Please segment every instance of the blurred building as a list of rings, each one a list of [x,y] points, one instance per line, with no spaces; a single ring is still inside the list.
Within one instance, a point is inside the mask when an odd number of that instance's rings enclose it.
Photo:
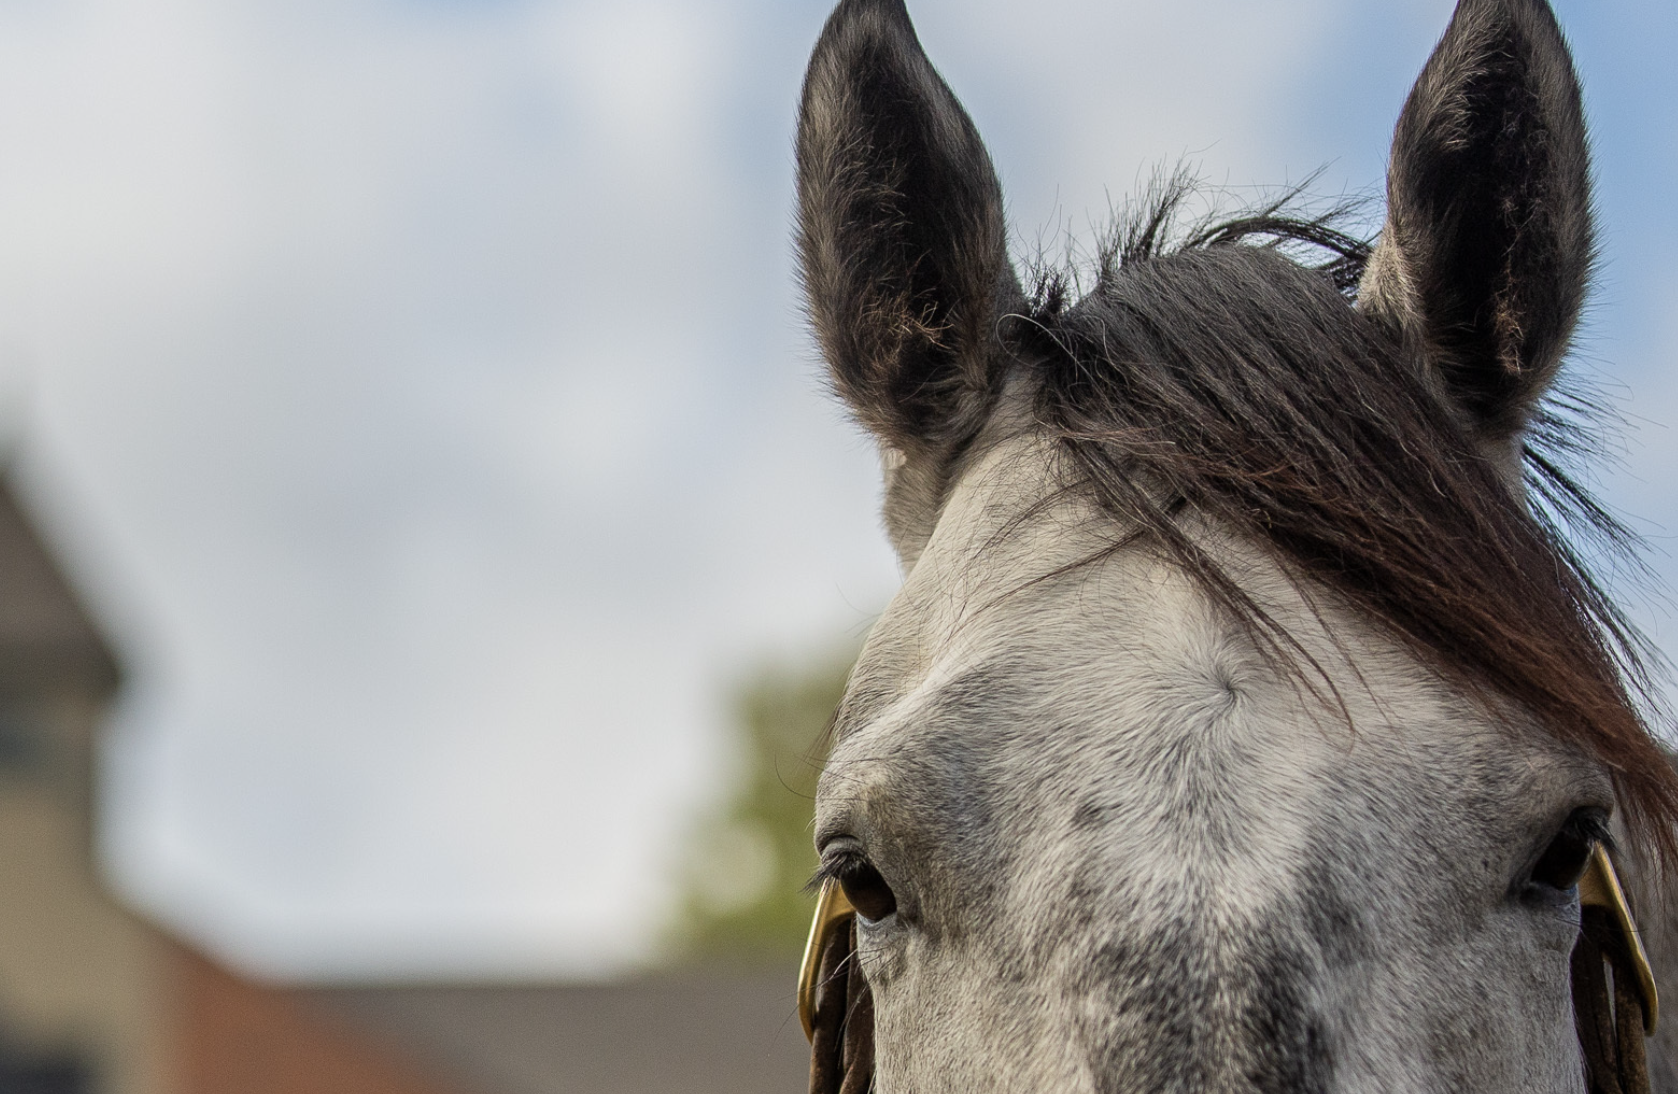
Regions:
[[[808,1050],[795,1011],[792,971],[671,973],[608,985],[435,985],[273,989],[250,984],[196,954],[182,951],[181,1094],[797,1094],[807,1088]]]
[[[278,988],[245,980],[119,905],[100,884],[92,847],[93,765],[98,725],[120,682],[117,661],[0,475],[0,1094],[711,1094],[791,1094],[806,1087],[806,1048],[796,1015],[792,970],[672,973],[609,985],[468,985]]]
[[[700,970],[659,974],[623,983],[600,985],[456,986],[337,989],[305,993],[314,1013],[329,1016],[368,1037],[453,1078],[462,1094],[799,1094],[808,1088],[808,1048],[796,1012],[795,969],[755,971]]]
[[[93,868],[91,822],[94,734],[120,679],[115,659],[25,518],[9,486],[0,479],[0,1094],[93,1094],[107,1090],[135,1094],[164,1094],[166,1027],[158,1000],[167,962],[161,936],[107,899]]]

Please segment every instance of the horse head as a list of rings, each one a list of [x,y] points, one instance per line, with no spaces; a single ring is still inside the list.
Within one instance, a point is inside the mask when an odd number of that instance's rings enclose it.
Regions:
[[[1555,514],[1601,515],[1542,447],[1563,428],[1547,400],[1583,303],[1593,256],[1588,159],[1579,88],[1561,31],[1543,0],[1464,0],[1403,108],[1391,154],[1386,225],[1373,248],[1282,203],[1172,233],[1183,188],[1167,185],[1116,229],[1083,296],[1052,271],[1023,282],[1010,263],[1001,187],[974,125],[925,56],[901,0],[842,0],[817,44],[804,87],[798,143],[799,243],[809,310],[835,386],[885,455],[885,521],[906,577],[867,641],[837,716],[814,831],[837,927],[816,938],[816,1088],[900,1092],[1560,1092],[1635,1083],[1654,1005],[1606,851],[1643,878],[1672,850],[1678,782],[1639,714],[1636,649],[1623,620],[1561,533]]]

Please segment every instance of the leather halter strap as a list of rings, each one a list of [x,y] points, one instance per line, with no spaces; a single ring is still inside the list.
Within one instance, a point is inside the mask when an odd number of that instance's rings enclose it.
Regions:
[[[1644,1039],[1655,1032],[1659,1009],[1657,988],[1632,914],[1608,853],[1598,844],[1578,885],[1581,908],[1581,931],[1570,961],[1574,1010],[1589,1094],[1650,1094]],[[812,1046],[810,1094],[868,1094],[873,1085],[873,1006],[868,986],[855,959],[856,929],[854,910],[837,883],[831,880],[822,885],[800,973],[798,997],[800,1019]]]
[[[814,1037],[818,990],[822,982],[820,967],[823,953],[828,947],[834,933],[841,927],[849,928],[854,911],[841,886],[830,878],[822,883],[802,960],[798,986],[798,1006],[800,1019],[807,1039]]]
[[[1587,913],[1592,909],[1600,910],[1617,941],[1617,958],[1634,988],[1642,1013],[1642,1024],[1646,1036],[1652,1036],[1658,1023],[1659,999],[1656,983],[1636,924],[1611,859],[1604,847],[1600,843],[1594,847],[1590,861],[1578,884],[1581,906]]]
[[[873,1009],[870,989],[854,956],[856,944],[856,915],[838,884],[830,879],[822,887],[799,977],[799,1014],[812,1048],[809,1089],[814,1094],[870,1094],[873,1086]]]
[[[1645,1038],[1655,1032],[1659,1009],[1658,992],[1638,930],[1607,850],[1599,844],[1595,847],[1584,875],[1580,878],[1581,930],[1571,960],[1574,1012],[1589,1094],[1650,1094]]]

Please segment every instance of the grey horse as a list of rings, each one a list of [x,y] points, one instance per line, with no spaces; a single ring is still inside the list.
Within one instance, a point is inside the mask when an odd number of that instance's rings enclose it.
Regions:
[[[1656,1005],[1610,866],[1625,876],[1657,971],[1670,959],[1658,873],[1673,856],[1678,780],[1645,722],[1647,682],[1636,636],[1582,561],[1568,530],[1620,534],[1565,470],[1572,419],[1555,389],[1594,261],[1589,169],[1579,87],[1561,30],[1544,0],[1463,0],[1403,109],[1390,158],[1386,225],[1372,246],[1282,200],[1215,222],[1178,225],[1187,188],[1167,182],[1116,227],[1081,295],[1064,270],[1018,275],[1008,257],[1001,188],[972,122],[924,55],[901,0],[842,0],[817,43],[804,88],[798,141],[799,245],[809,310],[836,388],[881,446],[886,523],[906,577],[867,641],[834,724],[814,828],[833,932],[819,933],[812,993],[815,1088],[900,1094],[1003,1092],[1558,1092],[1674,1089],[1672,1022],[1642,1049]]]

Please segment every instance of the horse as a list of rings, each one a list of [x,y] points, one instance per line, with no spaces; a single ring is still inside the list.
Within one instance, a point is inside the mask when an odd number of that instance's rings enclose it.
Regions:
[[[1658,980],[1672,963],[1661,876],[1677,860],[1678,780],[1652,728],[1647,650],[1591,569],[1580,535],[1622,532],[1568,470],[1578,406],[1558,382],[1594,264],[1590,171],[1579,83],[1558,21],[1545,0],[1462,0],[1404,104],[1392,141],[1384,225],[1370,243],[1289,198],[1186,224],[1190,187],[1169,181],[1122,218],[1079,278],[1046,265],[1021,277],[1009,257],[1001,184],[974,124],[924,53],[903,0],[840,0],[815,46],[803,88],[796,147],[798,252],[809,317],[836,391],[882,452],[885,526],[905,576],[866,640],[833,723],[814,811],[821,898],[800,996],[813,1045],[811,1090],[850,1094],[1492,1092],[1678,1091],[1672,1028],[1657,1026]]]

